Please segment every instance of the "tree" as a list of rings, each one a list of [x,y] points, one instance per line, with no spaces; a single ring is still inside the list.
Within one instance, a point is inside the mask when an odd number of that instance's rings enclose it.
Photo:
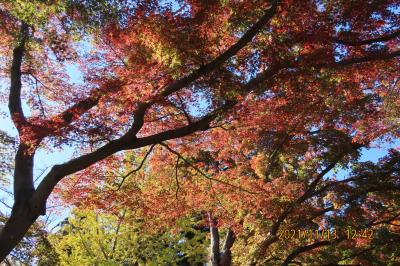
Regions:
[[[111,214],[99,213],[94,210],[76,208],[69,219],[63,224],[59,231],[49,236],[50,242],[60,257],[60,265],[123,265],[201,265],[205,258],[205,242],[204,233],[195,229],[196,223],[195,219],[188,218],[180,220],[176,233],[171,227],[168,231],[160,232],[153,232],[147,229],[137,214],[132,218],[130,213],[126,211],[121,211],[119,216]]]
[[[120,152],[159,144],[181,162],[199,169],[191,160],[207,165],[198,158],[200,150],[211,153],[208,169],[215,177],[202,173],[207,180],[217,182],[218,193],[227,194],[226,202],[235,197],[236,190],[251,192],[242,201],[244,206],[250,204],[255,194],[277,192],[273,198],[255,197],[255,209],[271,207],[265,218],[277,217],[270,235],[261,245],[261,254],[276,236],[280,222],[313,194],[325,175],[339,163],[346,164],[360,148],[377,139],[399,137],[398,125],[393,118],[397,108],[395,104],[381,105],[394,100],[389,95],[397,94],[398,51],[398,4],[394,1],[293,1],[176,1],[169,3],[153,1],[53,1],[45,8],[45,1],[1,1],[1,54],[8,64],[0,70],[10,81],[8,104],[11,116],[19,135],[19,146],[15,159],[14,182],[14,203],[11,215],[0,235],[0,258],[4,258],[21,239],[37,218],[45,213],[46,201],[58,183],[66,177],[84,170],[98,169],[97,176],[102,174],[101,164],[113,162]],[[35,153],[40,148],[50,149],[70,144],[82,154],[64,164],[54,165],[36,188],[33,184],[33,165]],[[65,62],[77,63],[84,74],[84,84],[74,84],[66,78]],[[191,201],[188,196],[188,205],[217,206],[211,201]],[[281,190],[296,170],[300,170],[297,180]],[[79,36],[91,41],[90,49],[83,49],[84,43],[78,41]],[[26,116],[21,99],[26,99],[32,115]],[[225,214],[220,210],[216,217],[223,221]],[[189,196],[202,187],[194,185]],[[193,159],[186,159],[189,150]],[[159,159],[169,158],[161,153]],[[279,214],[282,207],[287,210]]]

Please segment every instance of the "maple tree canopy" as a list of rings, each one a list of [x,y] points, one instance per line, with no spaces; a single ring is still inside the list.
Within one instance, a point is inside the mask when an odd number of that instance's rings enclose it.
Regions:
[[[249,261],[261,258],[270,245],[277,241],[277,233],[282,223],[339,209],[352,201],[350,184],[356,177],[343,182],[328,178],[327,174],[338,165],[357,164],[360,149],[378,140],[391,141],[399,137],[400,92],[398,87],[400,22],[398,1],[260,0],[239,1],[235,0],[206,1],[192,0],[160,1],[153,0],[139,1],[108,0],[30,1],[0,1],[0,76],[6,85],[1,88],[2,100],[7,103],[12,120],[18,132],[19,144],[15,160],[13,210],[0,235],[0,258],[4,258],[21,239],[35,220],[46,212],[46,201],[55,188],[64,201],[78,205],[87,202],[112,211],[118,209],[119,204],[141,209],[151,224],[173,223],[176,219],[195,210],[210,214],[210,226],[224,225],[240,232],[247,223],[263,220],[268,221],[268,235],[264,235]],[[33,178],[34,156],[38,149],[47,149],[51,161],[51,152],[67,146],[74,148],[77,156],[67,162],[53,166],[35,187]],[[365,213],[346,212],[357,221],[372,220],[391,211],[386,208],[375,210],[369,204],[359,206]],[[374,169],[378,172],[388,165],[398,164],[399,152],[393,149]],[[386,187],[399,188],[399,176],[392,170],[387,173]],[[287,257],[287,263],[303,252],[328,244],[304,246]],[[391,202],[397,195],[386,192],[368,200]],[[70,68],[77,68],[82,76],[79,81],[68,75]],[[377,187],[363,188],[360,182],[360,194]],[[134,174],[137,182],[124,184]],[[327,208],[323,198],[336,206]],[[110,192],[104,184],[117,188]],[[368,184],[377,180],[368,176]],[[119,178],[112,174],[120,170]]]

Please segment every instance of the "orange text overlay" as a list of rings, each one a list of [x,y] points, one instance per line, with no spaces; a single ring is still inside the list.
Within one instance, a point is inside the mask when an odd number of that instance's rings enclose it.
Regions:
[[[354,239],[373,239],[375,233],[373,229],[369,229],[363,228],[363,229],[348,227],[349,228],[336,229],[338,228],[314,229],[283,229],[278,231],[278,238],[282,240],[298,239],[315,240],[334,240],[339,238]]]

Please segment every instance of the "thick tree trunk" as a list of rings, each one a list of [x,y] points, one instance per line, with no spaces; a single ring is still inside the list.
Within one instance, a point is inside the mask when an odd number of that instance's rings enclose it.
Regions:
[[[22,239],[31,226],[39,216],[31,210],[30,201],[34,192],[33,177],[33,154],[30,154],[27,146],[23,144],[20,144],[15,159],[14,184],[14,205],[10,216],[0,233],[0,261],[3,261],[12,250]]]
[[[38,216],[33,214],[27,204],[19,204],[14,206],[11,215],[3,228],[0,233],[0,261],[3,261],[6,257],[13,249],[22,239],[33,223],[34,223]]]

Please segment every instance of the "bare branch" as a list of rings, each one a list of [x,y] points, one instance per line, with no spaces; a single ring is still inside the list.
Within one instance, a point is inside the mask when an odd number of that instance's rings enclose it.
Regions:
[[[186,118],[188,123],[191,124],[192,122],[190,116],[185,109],[185,105],[182,99],[179,94],[180,93],[176,93],[178,98],[180,102],[180,105],[181,109],[183,112]]]
[[[320,242],[315,242],[315,243],[300,247],[299,247],[290,253],[282,264],[282,266],[288,266],[291,261],[295,258],[302,253],[307,252],[320,247],[332,244],[332,242],[330,241],[318,241]]]
[[[177,160],[175,166],[175,175],[176,187],[177,185],[175,196],[177,201],[179,201],[178,196],[179,191],[180,187],[178,176],[178,166],[180,159],[180,157],[177,157]]]
[[[394,58],[400,56],[400,50],[396,50],[396,51],[388,53],[386,52],[379,52],[371,53],[365,56],[346,59],[344,59],[338,62],[331,64],[331,67],[336,68],[340,67],[344,67],[356,64],[369,62],[376,61],[386,60]]]
[[[210,180],[221,183],[225,185],[230,186],[245,192],[251,194],[258,194],[254,192],[253,192],[236,185],[234,185],[219,179],[213,178],[204,173],[203,171],[196,166],[191,163],[179,153],[171,148],[166,144],[162,142],[161,141],[160,145],[164,146],[164,147],[183,161],[187,164],[202,176],[209,180]]]
[[[13,207],[8,204],[2,199],[0,199],[0,203],[1,203],[7,208],[11,210],[12,208]]]
[[[130,171],[122,177],[122,179],[117,188],[115,191],[119,191],[123,184],[126,179],[127,178],[132,174],[139,171],[142,167],[143,167],[144,163],[148,157],[150,155],[156,144],[153,144],[146,153],[144,157],[138,167]]]
[[[369,39],[361,40],[354,40],[334,38],[333,39],[334,42],[340,44],[348,46],[357,46],[368,45],[373,44],[379,42],[385,42],[393,39],[399,36],[400,34],[400,30],[397,30],[392,33],[388,34],[378,37]]]

